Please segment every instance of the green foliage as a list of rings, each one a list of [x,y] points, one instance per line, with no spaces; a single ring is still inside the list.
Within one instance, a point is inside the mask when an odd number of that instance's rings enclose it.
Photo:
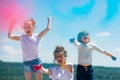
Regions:
[[[101,80],[99,79],[106,80],[120,80],[120,68],[106,67],[94,67],[94,70],[95,80]]]
[[[8,62],[4,62],[0,61],[0,80],[25,80],[24,76],[23,65],[22,63],[18,63]],[[120,68],[106,67],[99,67],[95,66],[94,68],[93,66],[94,72],[94,79],[97,80],[120,80]],[[45,62],[43,65],[45,68],[49,68],[55,65],[56,64],[45,64]],[[43,80],[49,80],[49,79],[48,75],[43,74],[45,75],[43,75]],[[74,65],[74,73],[75,71],[74,76],[76,76],[76,67],[78,66]],[[34,74],[33,76],[33,80],[36,80],[34,78]],[[76,80],[75,77],[74,80]]]
[[[22,64],[20,63],[16,63],[4,62],[0,61],[0,80],[24,80],[24,76]]]

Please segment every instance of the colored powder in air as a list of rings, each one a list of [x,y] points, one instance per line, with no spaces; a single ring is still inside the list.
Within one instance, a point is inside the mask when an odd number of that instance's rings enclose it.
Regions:
[[[23,26],[23,22],[24,22],[27,16],[30,12],[30,8],[28,4],[26,2],[26,5],[21,5],[19,1],[18,3],[18,0],[0,0],[0,32],[7,32],[9,30],[10,26],[12,26],[17,29],[18,29]],[[16,25],[18,26],[15,26]]]

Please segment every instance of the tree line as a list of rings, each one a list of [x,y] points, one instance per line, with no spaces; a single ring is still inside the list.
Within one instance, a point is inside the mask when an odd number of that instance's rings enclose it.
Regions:
[[[12,62],[6,62],[0,61],[0,80],[25,80],[24,76],[23,65],[22,63]],[[120,80],[120,68],[116,67],[107,67],[99,66],[95,66],[93,67],[94,71],[94,79],[97,80]],[[43,67],[48,68],[49,68],[55,65],[56,64],[49,64],[51,63],[47,64],[49,63],[43,63]],[[50,80],[48,75],[44,74],[43,75],[43,80]],[[74,80],[77,80],[75,79],[76,73],[76,67],[78,66],[74,65]],[[36,80],[34,78],[34,74],[33,76],[33,80]]]

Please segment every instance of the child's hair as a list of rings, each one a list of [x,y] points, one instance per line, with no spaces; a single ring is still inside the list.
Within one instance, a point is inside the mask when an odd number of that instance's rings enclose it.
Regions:
[[[24,26],[22,27],[25,27],[27,23],[28,24],[29,23],[35,27],[35,20],[32,18],[29,19],[24,22]]]
[[[32,18],[28,19],[27,22],[29,22],[33,25],[35,25],[35,20]]]
[[[81,38],[84,36],[89,36],[89,33],[86,31],[82,31],[78,33],[77,38],[78,42],[79,42],[83,43],[82,42]]]
[[[54,55],[54,60],[55,62],[55,57],[58,52],[62,52],[65,58],[66,56],[67,58],[67,51],[63,48],[65,47],[60,46],[56,46],[56,47],[53,53]]]

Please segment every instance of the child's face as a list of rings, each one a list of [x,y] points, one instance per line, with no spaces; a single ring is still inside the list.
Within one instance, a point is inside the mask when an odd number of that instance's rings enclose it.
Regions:
[[[90,36],[84,36],[81,38],[82,42],[87,43],[91,42],[90,41]]]
[[[26,34],[31,34],[34,30],[34,25],[29,21],[25,23],[23,28]]]
[[[55,59],[59,65],[62,65],[65,61],[66,59],[63,53],[62,52],[58,52],[57,54],[56,52]]]

